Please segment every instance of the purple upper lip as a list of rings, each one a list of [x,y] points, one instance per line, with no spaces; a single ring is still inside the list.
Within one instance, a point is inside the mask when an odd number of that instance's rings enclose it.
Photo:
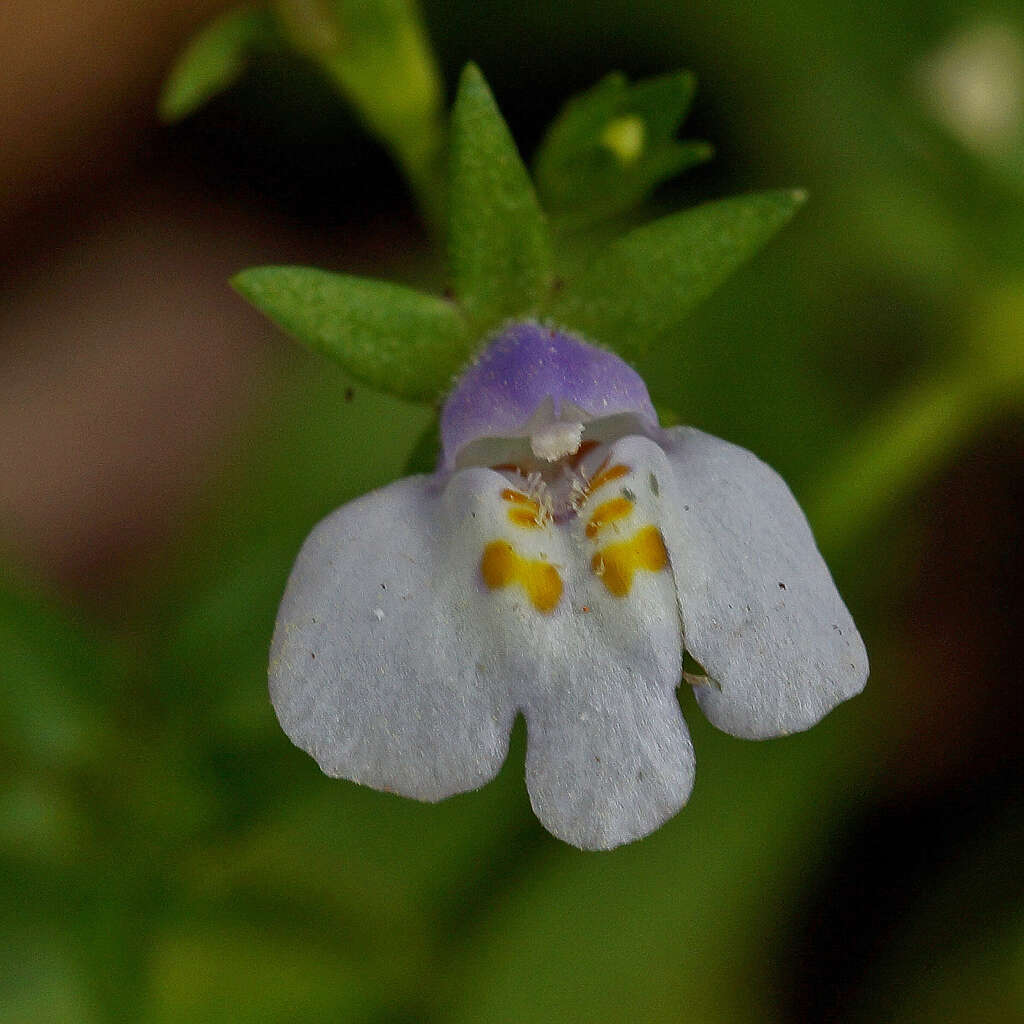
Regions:
[[[570,403],[596,418],[629,412],[656,429],[657,417],[641,377],[616,355],[595,347],[561,331],[529,321],[509,325],[462,375],[441,413],[442,469],[453,469],[458,451],[466,444],[480,437],[517,436],[546,397],[552,398],[556,419],[560,415],[562,403]]]

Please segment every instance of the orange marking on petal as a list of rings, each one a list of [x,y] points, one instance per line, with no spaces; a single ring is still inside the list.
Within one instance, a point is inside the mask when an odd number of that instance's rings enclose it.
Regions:
[[[591,481],[588,487],[588,491],[592,493],[609,482],[627,475],[631,471],[630,467],[620,464],[619,464],[600,470]]]
[[[601,578],[605,586],[614,597],[626,597],[630,592],[634,575],[638,571],[659,572],[668,564],[668,556],[659,528],[650,525],[638,531],[631,539],[606,545],[592,557],[591,570]]]
[[[534,607],[540,612],[549,613],[556,607],[562,595],[563,585],[558,572],[551,564],[542,560],[526,559],[520,556],[507,541],[491,541],[485,548],[481,560],[481,573],[487,587],[492,590],[503,588],[513,583],[519,584],[526,593]]]
[[[587,538],[594,538],[601,529],[608,524],[628,516],[633,507],[633,502],[623,497],[618,497],[602,503],[596,508],[587,525],[585,530]]]
[[[631,472],[631,468],[620,463],[608,468],[606,459],[598,468],[594,476],[582,489],[576,507],[586,503],[597,490],[613,480],[621,478]]]
[[[508,511],[509,520],[515,525],[526,528],[540,528],[543,524],[540,506],[537,501],[514,489],[506,489],[501,492],[501,498],[515,506]]]
[[[534,529],[538,529],[542,526],[539,506],[535,502],[531,502],[531,506],[511,508],[508,512],[508,518],[513,524],[523,528]]]

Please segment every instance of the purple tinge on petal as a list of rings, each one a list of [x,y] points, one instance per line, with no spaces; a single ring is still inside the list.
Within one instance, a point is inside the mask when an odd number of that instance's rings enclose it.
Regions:
[[[522,322],[508,326],[463,374],[445,404],[441,417],[442,459],[445,468],[453,467],[459,449],[480,437],[517,436],[545,399],[552,398],[556,418],[563,403],[571,403],[595,418],[630,413],[656,427],[657,417],[642,378],[620,358],[560,331],[532,322]]]

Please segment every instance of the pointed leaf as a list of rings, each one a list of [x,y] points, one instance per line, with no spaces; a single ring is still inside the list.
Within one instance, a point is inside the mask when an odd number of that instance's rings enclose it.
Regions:
[[[569,101],[550,128],[534,162],[537,187],[544,206],[563,230],[573,230],[620,214],[639,204],[657,184],[712,156],[712,148],[704,142],[678,142],[675,136],[690,107],[695,89],[695,78],[690,72],[678,72],[630,85],[623,74],[610,74],[589,91]]]
[[[298,266],[271,266],[248,269],[233,277],[232,285],[251,303],[304,344],[335,359],[353,377],[377,389],[409,399],[429,400],[442,393],[469,354],[469,341],[461,314],[453,303],[399,285]]]
[[[735,197],[710,203],[666,217],[632,231],[608,246],[552,303],[547,311],[557,323],[613,348],[625,357],[640,358],[649,346],[676,328],[689,311],[775,234],[805,200],[805,193],[797,190],[782,190]]]
[[[269,11],[248,4],[230,10],[210,23],[193,38],[178,59],[164,84],[159,103],[160,116],[170,123],[183,119],[215,95],[231,86],[244,71],[251,55],[255,52],[275,49],[279,44],[275,25]]]
[[[546,224],[531,182],[508,129],[479,70],[471,64],[464,70],[452,116],[450,229],[449,252],[456,293],[478,329],[485,330],[508,318],[534,313],[550,281],[550,244]]]

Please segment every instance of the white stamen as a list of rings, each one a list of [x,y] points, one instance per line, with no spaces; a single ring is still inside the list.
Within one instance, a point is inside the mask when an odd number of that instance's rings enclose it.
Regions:
[[[581,482],[579,477],[573,477],[570,482],[569,507],[573,513],[578,513],[587,500],[588,494],[587,488]]]
[[[528,497],[537,502],[538,506],[538,513],[535,520],[538,526],[546,526],[554,517],[554,503],[547,484],[539,472],[534,471],[527,476],[525,490]]]
[[[577,452],[582,441],[583,424],[578,422],[555,421],[530,436],[530,446],[533,453],[537,458],[552,462]]]

